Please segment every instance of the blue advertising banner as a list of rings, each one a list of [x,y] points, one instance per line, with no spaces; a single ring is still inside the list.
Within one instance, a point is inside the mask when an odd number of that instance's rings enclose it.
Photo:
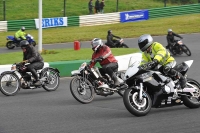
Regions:
[[[63,26],[67,26],[67,17],[58,17],[56,18],[42,18],[42,28],[57,27]],[[39,19],[35,19],[36,30],[37,29],[39,28]]]
[[[135,21],[148,20],[149,19],[149,15],[148,10],[134,10],[136,11],[121,12],[120,13],[120,22],[131,22]]]

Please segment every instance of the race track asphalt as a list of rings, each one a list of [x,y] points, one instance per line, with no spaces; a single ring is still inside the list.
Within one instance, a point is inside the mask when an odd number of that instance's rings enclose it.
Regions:
[[[132,115],[125,109],[122,98],[117,94],[106,97],[96,96],[91,104],[82,104],[76,101],[72,96],[69,89],[69,86],[71,78],[62,78],[59,88],[54,92],[47,92],[41,88],[33,90],[20,90],[17,95],[8,97],[0,93],[0,133],[123,133],[140,133],[144,132],[153,133],[188,133],[192,132],[196,133],[200,131],[200,109],[190,109],[184,106],[185,105],[164,108],[156,109],[153,108],[147,116],[141,117],[136,117]],[[199,48],[200,50],[199,34],[190,34],[186,35],[182,35],[184,38],[184,42],[190,49],[193,55],[189,57],[185,55],[179,56],[175,56],[178,64],[185,60],[195,60],[188,72],[188,76],[197,80],[200,81],[200,61]],[[137,47],[137,39],[125,39],[125,43],[132,47]],[[165,35],[160,37],[154,37],[154,40],[166,44]],[[49,45],[48,48],[61,48],[60,45]],[[82,43],[82,46],[89,47],[86,43]],[[2,48],[0,51],[9,51]],[[70,47],[74,46],[72,42],[69,46]]]

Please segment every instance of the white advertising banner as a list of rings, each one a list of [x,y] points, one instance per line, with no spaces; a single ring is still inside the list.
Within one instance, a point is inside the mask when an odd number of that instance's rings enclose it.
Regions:
[[[54,18],[43,18],[42,21],[42,28],[57,27],[63,26],[67,26],[67,17],[58,17]],[[39,28],[39,19],[35,19],[36,30],[37,29]]]

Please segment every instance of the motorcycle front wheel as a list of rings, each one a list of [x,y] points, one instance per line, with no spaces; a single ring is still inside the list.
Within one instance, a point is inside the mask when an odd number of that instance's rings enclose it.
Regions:
[[[60,78],[58,73],[54,69],[50,69],[50,68],[42,72],[41,77],[41,79],[44,78],[44,85],[41,86],[47,91],[55,91],[59,86],[60,82]]]
[[[182,45],[182,49],[185,54],[189,56],[191,56],[191,52],[187,46],[186,45]]]
[[[95,94],[94,88],[90,82],[90,81],[85,78],[84,78],[80,76],[77,76],[73,78],[70,83],[70,90],[73,97],[79,102],[85,104],[92,102],[94,98]]]
[[[6,47],[9,49],[13,49],[15,46],[13,41],[9,41],[6,43]]]
[[[1,83],[0,87],[0,91],[5,95],[8,96],[12,96],[16,95],[20,88],[20,81],[17,75],[13,73],[7,72],[9,73],[4,72],[0,77],[0,85]]]
[[[132,114],[136,116],[144,116],[148,114],[151,109],[152,103],[152,101],[149,95],[147,94],[149,93],[143,92],[143,98],[141,101],[139,98],[139,92],[136,91],[131,89],[127,89],[124,94],[123,99],[124,104],[127,110]]]
[[[183,103],[186,107],[191,108],[199,108],[200,106],[200,85],[196,80],[189,78],[187,79],[187,83],[188,83],[192,85],[198,89],[194,94],[193,92],[194,96],[183,96],[181,97],[183,101]],[[188,87],[192,87],[189,85],[185,86]]]

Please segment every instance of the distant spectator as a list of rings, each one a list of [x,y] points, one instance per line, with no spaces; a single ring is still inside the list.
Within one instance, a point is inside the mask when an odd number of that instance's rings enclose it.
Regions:
[[[92,0],[90,0],[88,4],[89,14],[92,14],[93,10],[92,12],[93,9]]]
[[[105,4],[104,5],[104,0],[102,0],[100,4],[100,13],[101,13],[105,12],[103,11]]]
[[[95,13],[99,13],[100,9],[100,5],[99,0],[96,0],[95,5]]]

